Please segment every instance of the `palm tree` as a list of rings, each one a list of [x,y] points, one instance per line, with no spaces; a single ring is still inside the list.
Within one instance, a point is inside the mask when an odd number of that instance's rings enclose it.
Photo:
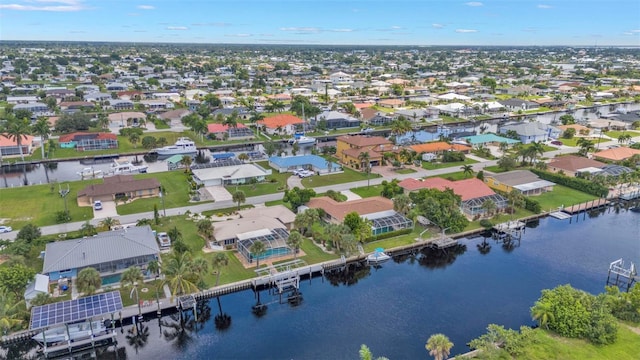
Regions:
[[[585,138],[579,138],[576,144],[580,147],[579,154],[586,156],[588,152],[594,150],[595,148],[593,142]]]
[[[450,341],[448,337],[443,334],[438,333],[430,336],[425,346],[431,356],[433,356],[435,360],[446,360],[450,353],[450,349],[455,345]]]
[[[158,277],[160,268],[160,265],[158,261],[156,260],[151,260],[147,265],[147,271],[154,274],[155,277]]]
[[[32,306],[40,306],[48,304],[52,302],[52,298],[50,294],[45,292],[39,292],[34,298],[29,301],[29,305]]]
[[[294,259],[297,259],[297,255],[298,251],[300,248],[304,238],[303,237],[298,231],[294,230],[292,231],[291,231],[287,240],[287,244],[293,251],[294,255]]]
[[[24,310],[24,301],[15,298],[15,294],[4,288],[0,288],[0,327],[4,334],[16,327],[20,325],[24,322],[24,318],[23,314]]]
[[[88,267],[83,269],[79,272],[76,280],[76,284],[78,291],[86,295],[90,295],[94,294],[96,290],[100,288],[102,284],[102,280],[99,273],[94,267]]]
[[[224,267],[228,266],[229,262],[229,260],[226,254],[218,251],[212,259],[212,266],[216,271],[216,286],[220,285],[219,284],[219,281],[221,270]]]
[[[46,117],[39,117],[36,123],[33,125],[32,130],[33,134],[35,134],[41,137],[41,150],[42,158],[45,159],[45,143],[48,139],[51,132],[50,126]]]
[[[399,194],[393,198],[394,210],[406,216],[411,208],[411,204],[412,202],[409,196],[405,194]]]
[[[196,280],[196,276],[193,271],[191,255],[187,252],[181,253],[173,252],[163,264],[163,272],[166,277],[165,281],[169,286],[173,296],[186,294],[198,291],[198,288],[194,282]]]
[[[535,141],[530,144],[530,154],[531,162],[535,162],[536,158],[537,160],[538,155],[542,156],[544,153],[544,147],[542,143],[540,142],[535,142]]]
[[[101,112],[98,115],[97,124],[100,128],[104,130],[108,129],[109,124],[109,120],[107,115],[105,113]]]
[[[92,225],[88,220],[81,226],[80,231],[83,237],[84,236],[92,236],[98,233],[94,225]]]
[[[192,270],[194,274],[197,278],[197,286],[201,289],[205,289],[206,285],[204,281],[204,276],[208,273],[209,269],[209,263],[203,257],[199,257],[192,260],[192,265],[191,263]]]
[[[237,203],[238,209],[239,211],[241,203],[244,203],[246,200],[246,196],[244,192],[239,190],[240,191],[236,191],[232,196],[232,201],[236,203]]]
[[[252,256],[256,259],[257,263],[256,268],[259,268],[259,262],[260,258],[262,255],[266,250],[266,246],[263,242],[258,240],[259,241],[255,241],[250,247],[249,250]]]
[[[12,116],[6,120],[6,121],[2,134],[9,139],[15,141],[19,149],[21,160],[24,161],[24,157],[22,145],[22,141],[27,139],[27,135],[31,134],[31,128],[29,124],[29,120],[25,118],[21,119],[18,119]]]
[[[468,165],[464,165],[460,168],[462,169],[465,176],[465,178],[467,178],[473,175],[474,172],[472,166],[467,164]]]
[[[205,218],[200,220],[196,223],[198,230],[198,231],[207,241],[211,240],[211,238],[213,234],[213,230],[212,221],[209,219]]]
[[[308,234],[310,231],[313,224],[320,220],[320,216],[317,209],[308,209],[303,212],[297,214],[294,223],[297,229],[300,229],[301,234]]]
[[[240,160],[244,162],[250,159],[249,158],[249,157],[247,153],[242,153],[238,155],[238,160]]]
[[[533,319],[538,321],[540,326],[544,326],[547,330],[548,328],[549,322],[553,322],[555,320],[552,305],[550,302],[545,302],[537,301],[531,309],[531,314]]]
[[[362,171],[366,172],[367,176],[367,187],[369,187],[370,183],[370,178],[369,176],[371,171],[370,156],[368,152],[364,151],[359,154],[358,157],[361,163],[360,166]]]
[[[105,230],[110,230],[115,226],[116,226],[120,225],[120,221],[111,217],[107,217],[100,221],[98,225],[99,225],[99,227]]]
[[[485,211],[488,215],[492,215],[495,210],[497,209],[497,205],[496,204],[493,200],[489,199],[487,199],[482,203],[481,208],[485,210]]]
[[[134,287],[143,281],[144,277],[140,268],[136,266],[131,266],[122,273],[120,283],[125,287]]]
[[[188,173],[190,172],[190,167],[192,163],[193,160],[191,156],[189,155],[183,155],[180,161],[185,167],[186,168],[185,172]]]

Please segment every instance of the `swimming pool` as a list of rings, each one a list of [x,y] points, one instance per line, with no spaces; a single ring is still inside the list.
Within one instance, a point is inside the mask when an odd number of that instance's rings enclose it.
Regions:
[[[120,282],[121,278],[121,274],[115,274],[113,275],[109,275],[102,278],[102,284],[103,286],[112,285]]]

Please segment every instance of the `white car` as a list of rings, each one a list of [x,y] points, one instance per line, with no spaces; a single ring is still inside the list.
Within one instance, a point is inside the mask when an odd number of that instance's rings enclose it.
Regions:
[[[0,233],[7,233],[13,231],[11,227],[7,226],[0,226]]]
[[[102,207],[102,202],[100,200],[96,200],[94,203],[94,210],[102,210],[103,206]]]
[[[305,170],[303,171],[298,173],[298,175],[300,178],[304,178],[312,176],[316,173],[314,172],[309,170]]]
[[[293,171],[293,175],[297,176],[301,173],[305,171],[306,171],[306,170],[302,168],[299,168]]]

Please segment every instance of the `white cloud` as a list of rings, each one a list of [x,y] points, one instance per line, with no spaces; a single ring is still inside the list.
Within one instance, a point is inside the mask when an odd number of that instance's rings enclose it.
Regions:
[[[335,32],[352,32],[355,30],[348,28],[342,28],[340,29],[333,29],[330,31]]]
[[[398,26],[394,26],[396,25],[392,26],[391,25],[391,29],[395,30],[402,29],[402,27]]]
[[[470,2],[466,2],[465,5],[473,7],[478,7],[483,6],[483,3],[481,2],[474,1]]]
[[[433,28],[440,29],[444,27],[444,25],[442,24],[437,23],[433,23],[432,26]]]
[[[542,9],[549,9],[553,8],[553,6],[544,4],[541,4],[537,5],[537,8]]]
[[[184,26],[170,26],[166,27],[166,30],[179,31],[189,30],[188,29],[188,27]]]
[[[252,34],[244,33],[240,33],[236,34],[225,34],[225,36],[230,37],[249,37],[253,36]]]
[[[84,5],[82,0],[33,0],[29,1],[22,1],[27,4],[19,4],[15,3],[11,4],[0,4],[0,9],[20,11],[33,11],[56,12],[71,12],[85,10],[86,8]],[[53,4],[51,5],[32,5],[37,4]]]
[[[150,5],[138,5],[137,8],[143,10],[154,10],[155,8],[154,6]]]
[[[475,33],[479,31],[475,29],[474,29],[456,29],[455,32],[460,33]]]
[[[632,33],[640,33],[640,29],[635,29],[633,30],[629,31]]]
[[[281,27],[280,30],[283,31],[291,32],[306,33],[316,33],[320,32],[320,29],[315,27]]]

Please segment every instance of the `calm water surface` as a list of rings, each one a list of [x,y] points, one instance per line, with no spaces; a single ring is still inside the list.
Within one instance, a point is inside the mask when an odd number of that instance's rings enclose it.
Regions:
[[[572,222],[546,218],[527,229],[519,245],[509,247],[489,238],[483,248],[483,237],[463,240],[462,245],[445,252],[425,251],[397,258],[377,269],[366,266],[352,266],[348,275],[341,273],[301,282],[303,301],[297,306],[277,303],[278,298],[265,291],[260,293],[262,303],[269,303],[267,313],[257,318],[250,309],[257,301],[252,290],[220,297],[221,310],[232,318],[230,326],[223,330],[217,328],[214,319],[220,310],[215,299],[201,305],[200,322],[195,323],[190,312],[185,319],[185,330],[180,330],[178,315],[166,316],[159,322],[156,318],[145,323],[148,333],[141,341],[127,340],[129,324],[119,336],[119,351],[97,356],[106,359],[331,359],[358,358],[359,345],[367,344],[376,356],[385,356],[391,359],[415,359],[428,357],[424,346],[429,335],[439,332],[446,334],[455,344],[451,355],[468,351],[466,343],[483,333],[489,322],[513,328],[533,324],[528,311],[543,289],[566,283],[593,293],[602,292],[606,282],[608,263],[619,258],[640,263],[640,214],[622,211],[618,215],[614,211],[591,218],[573,217]]]

